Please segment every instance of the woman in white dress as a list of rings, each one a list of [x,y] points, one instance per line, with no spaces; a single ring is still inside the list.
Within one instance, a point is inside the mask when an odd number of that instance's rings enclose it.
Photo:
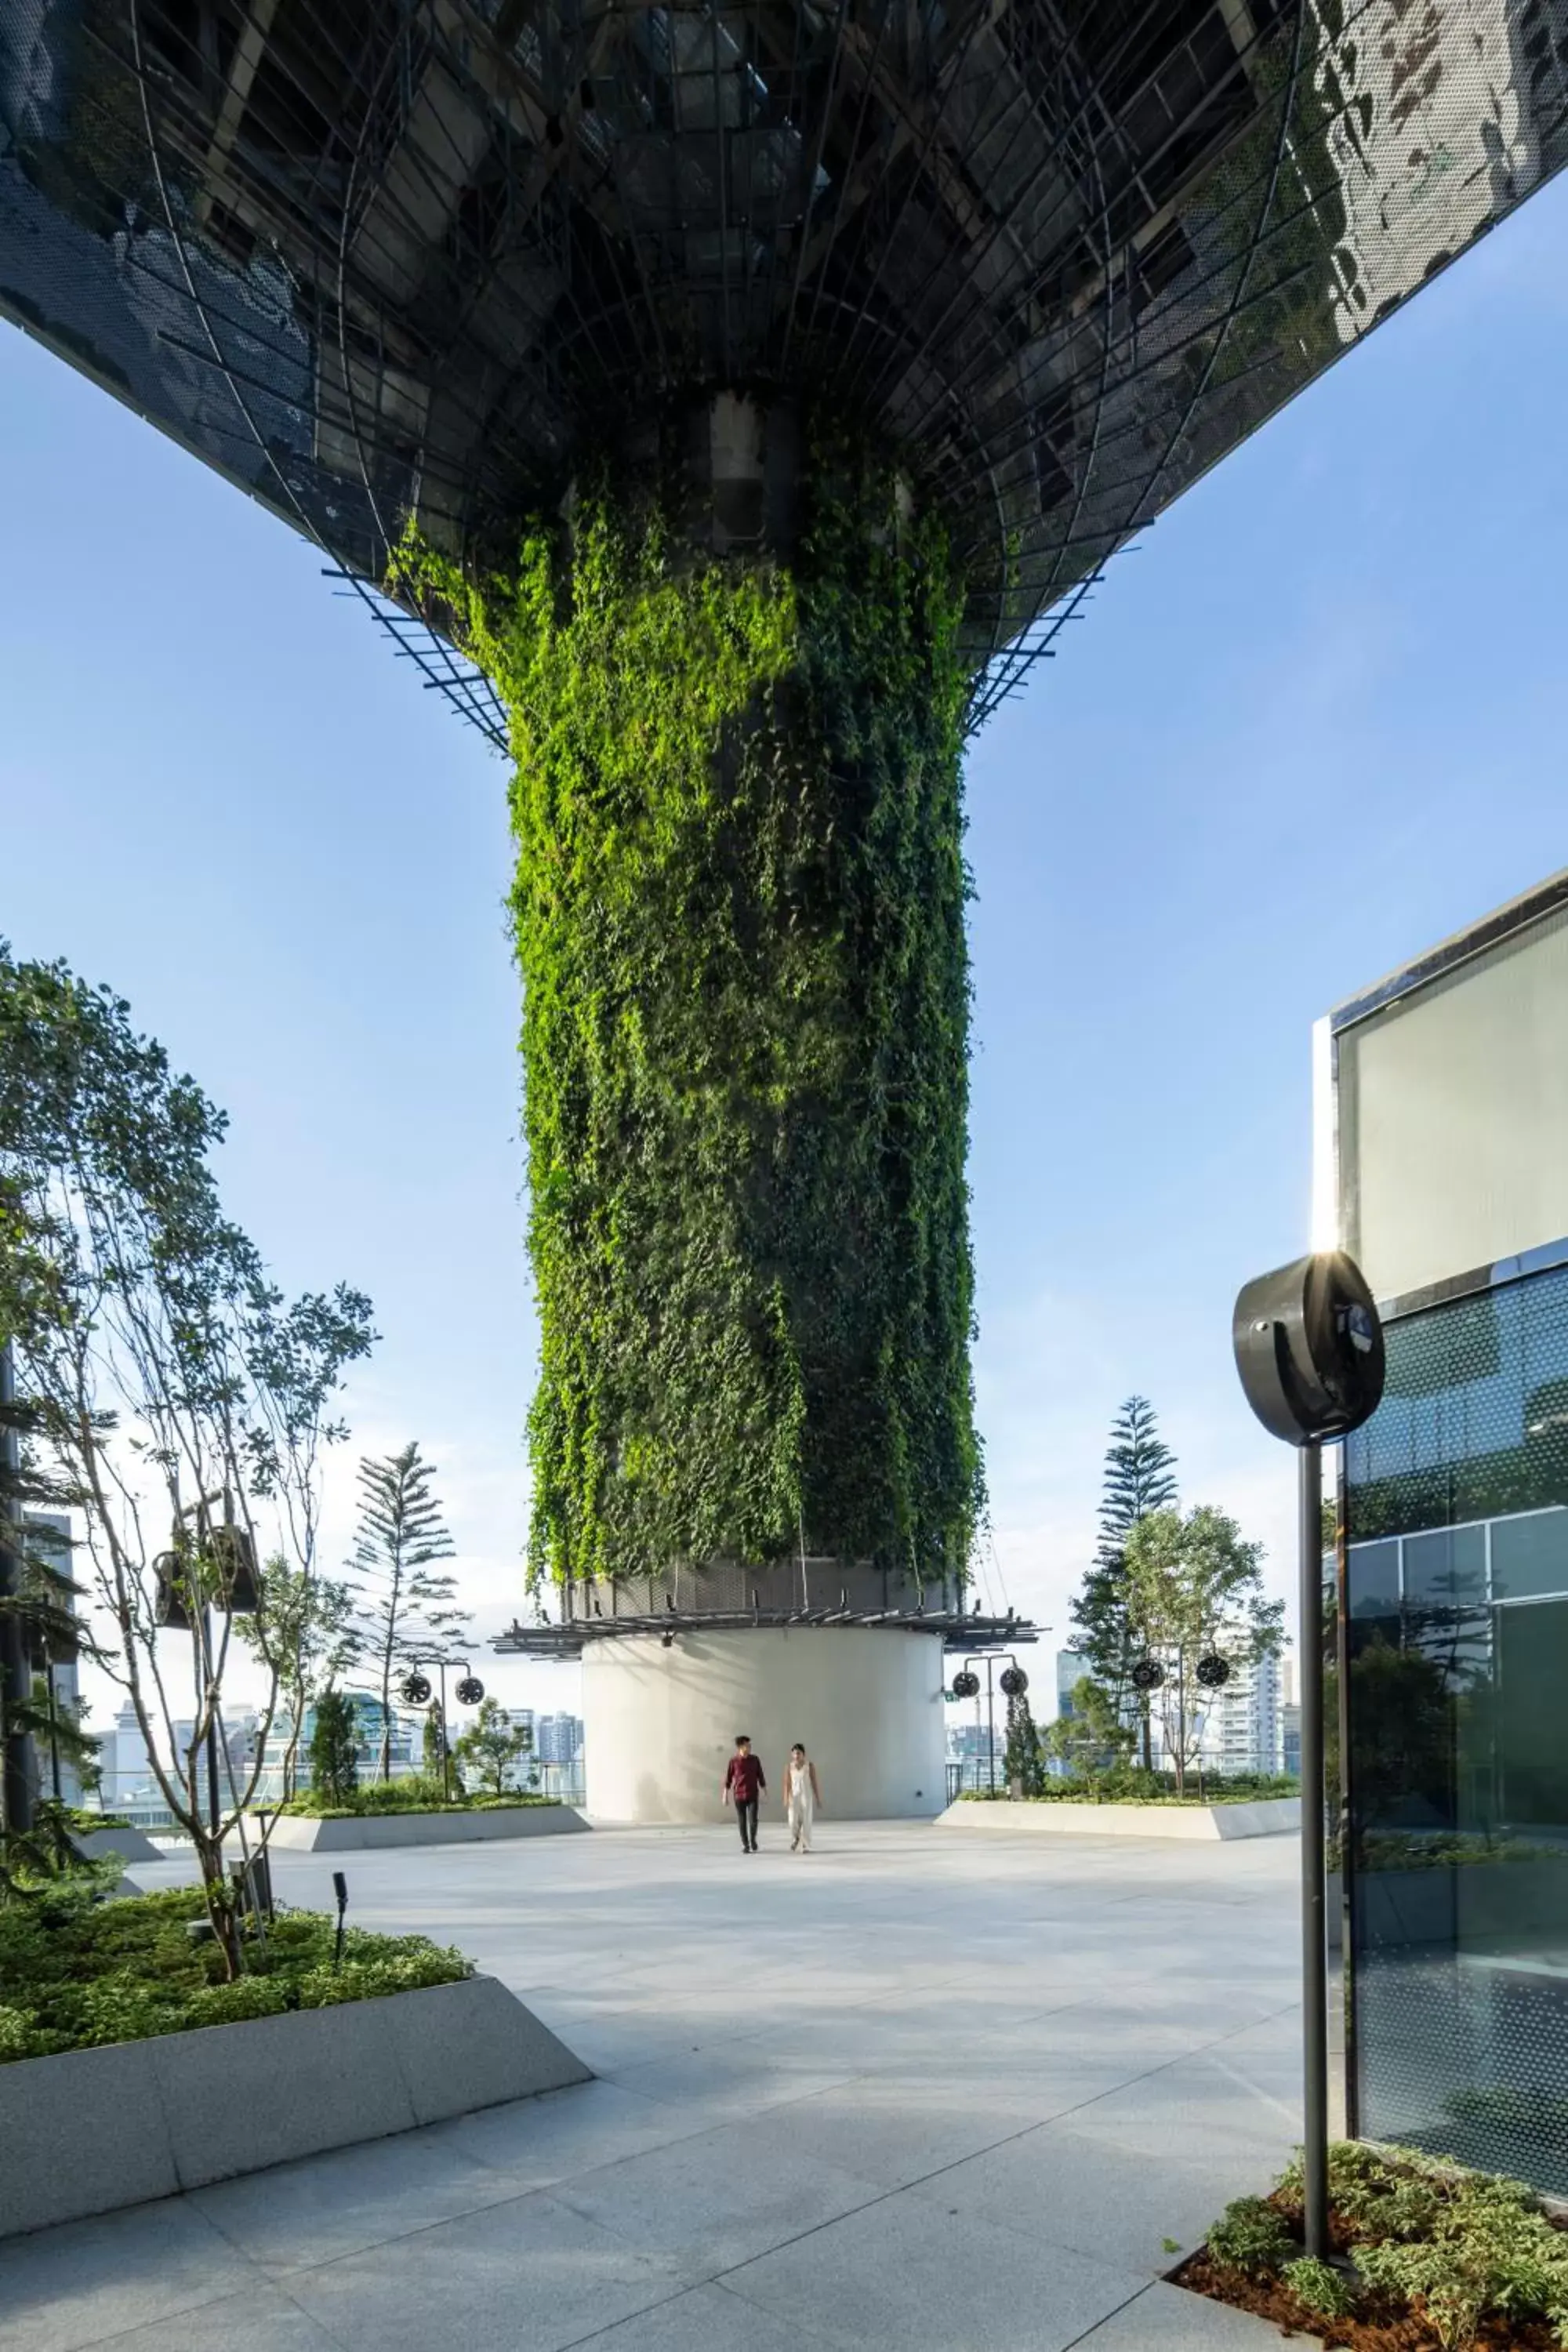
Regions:
[[[792,1748],[784,1775],[784,1799],[785,1819],[790,1831],[792,1851],[809,1852],[816,1807],[821,1803],[821,1791],[815,1763],[808,1759],[804,1745],[796,1743]]]

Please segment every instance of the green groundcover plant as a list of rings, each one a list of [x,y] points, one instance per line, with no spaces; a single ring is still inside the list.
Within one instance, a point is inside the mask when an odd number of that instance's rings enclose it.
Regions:
[[[1374,2147],[1352,2141],[1331,2147],[1329,2179],[1331,2232],[1335,2252],[1349,2259],[1344,2269],[1298,2253],[1303,2188],[1300,2158],[1283,2173],[1271,2197],[1237,2199],[1209,2231],[1206,2252],[1218,2283],[1279,2284],[1300,2306],[1300,2324],[1400,2315],[1424,2323],[1444,2352],[1464,2352],[1485,2323],[1531,2324],[1558,2346],[1568,2347],[1568,2238],[1528,2185],[1405,2147]]]
[[[561,1800],[531,1790],[507,1790],[503,1794],[457,1792],[447,1800],[440,1778],[416,1775],[388,1782],[374,1782],[357,1788],[339,1801],[330,1801],[317,1791],[305,1791],[275,1809],[286,1816],[319,1819],[351,1818],[379,1815],[558,1805]]]
[[[332,1968],[336,1921],[322,1913],[281,1910],[262,1938],[252,1932],[243,1939],[244,1974],[225,1982],[221,1952],[213,1941],[194,1941],[187,1927],[206,1919],[205,1898],[198,1886],[112,1900],[104,1898],[114,1870],[76,1871],[0,1906],[0,2063],[458,1981],[473,1972],[462,1954],[417,1936],[396,1937],[348,1928],[340,1969]]]

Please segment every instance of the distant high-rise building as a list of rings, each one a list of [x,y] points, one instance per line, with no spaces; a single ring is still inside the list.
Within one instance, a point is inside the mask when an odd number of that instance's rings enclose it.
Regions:
[[[542,1762],[567,1766],[574,1761],[583,1748],[583,1720],[574,1715],[563,1713],[539,1717],[535,1727],[536,1754]]]
[[[1278,1769],[1280,1748],[1280,1680],[1279,1658],[1270,1654],[1254,1662],[1234,1664],[1230,1677],[1207,1704],[1198,1748],[1204,1768],[1226,1775],[1245,1773],[1269,1774]]]
[[[105,1803],[110,1809],[122,1801],[150,1794],[156,1786],[146,1744],[132,1704],[128,1700],[121,1706],[112,1732],[105,1737],[100,1746],[105,1758],[103,1786]]]
[[[1058,1717],[1070,1717],[1073,1712],[1071,1694],[1078,1682],[1092,1674],[1092,1668],[1087,1657],[1072,1649],[1058,1651],[1056,1656],[1057,1710]]]
[[[1284,1774],[1299,1778],[1301,1768],[1300,1709],[1299,1705],[1282,1704],[1280,1710],[1280,1741],[1279,1769]]]
[[[1284,1774],[1299,1777],[1300,1770],[1300,1712],[1297,1676],[1297,1662],[1293,1654],[1287,1654],[1281,1663],[1281,1700],[1279,1709],[1279,1769]]]
[[[68,1514],[28,1511],[25,1516],[27,1544],[40,1559],[68,1578],[72,1575],[72,1531]],[[48,1678],[55,1706],[62,1717],[75,1726],[79,1717],[79,1682],[77,1660],[74,1655],[49,1661]],[[66,1758],[59,1759],[60,1796],[67,1804],[80,1804],[84,1793],[76,1769]],[[51,1793],[54,1764],[45,1741],[37,1742],[37,1767],[41,1787]],[[64,1603],[74,1617],[76,1611],[75,1596],[63,1595]]]

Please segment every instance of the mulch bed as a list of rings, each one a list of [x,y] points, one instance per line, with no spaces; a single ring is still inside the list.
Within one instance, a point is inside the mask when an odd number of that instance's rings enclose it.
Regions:
[[[1171,2274],[1175,2284],[1276,2323],[1287,2335],[1313,2337],[1327,2347],[1349,2347],[1349,2352],[1442,2352],[1439,2336],[1425,2319],[1384,2303],[1380,2310],[1368,2296],[1368,2315],[1329,2320],[1306,2313],[1292,2293],[1279,2281],[1254,2281],[1220,2269],[1202,2249]],[[1484,2319],[1472,2341],[1480,2352],[1557,2352],[1553,2332],[1545,2321]]]
[[[1428,2319],[1404,2307],[1398,2299],[1360,2290],[1363,2309],[1356,2315],[1330,2319],[1309,2311],[1279,2279],[1253,2280],[1216,2264],[1205,2246],[1169,2274],[1174,2284],[1278,2324],[1286,2335],[1314,2339],[1330,2347],[1345,2347],[1345,2352],[1445,2352],[1439,2336]],[[1552,2328],[1544,2319],[1485,2317],[1470,2341],[1477,2352],[1560,2352]],[[1333,2255],[1353,2257],[1358,2234],[1331,2206],[1329,2214],[1330,2246]],[[1304,2215],[1300,2201],[1278,2191],[1268,2198],[1302,2251]],[[1556,2227],[1568,2226],[1568,2222],[1553,2215]]]

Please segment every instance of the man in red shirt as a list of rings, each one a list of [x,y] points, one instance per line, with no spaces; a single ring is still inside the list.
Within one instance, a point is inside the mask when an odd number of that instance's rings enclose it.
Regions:
[[[722,1792],[724,1801],[735,1804],[743,1852],[755,1853],[760,1794],[767,1786],[761,1760],[752,1752],[750,1737],[737,1734],[734,1753],[729,1760]]]

